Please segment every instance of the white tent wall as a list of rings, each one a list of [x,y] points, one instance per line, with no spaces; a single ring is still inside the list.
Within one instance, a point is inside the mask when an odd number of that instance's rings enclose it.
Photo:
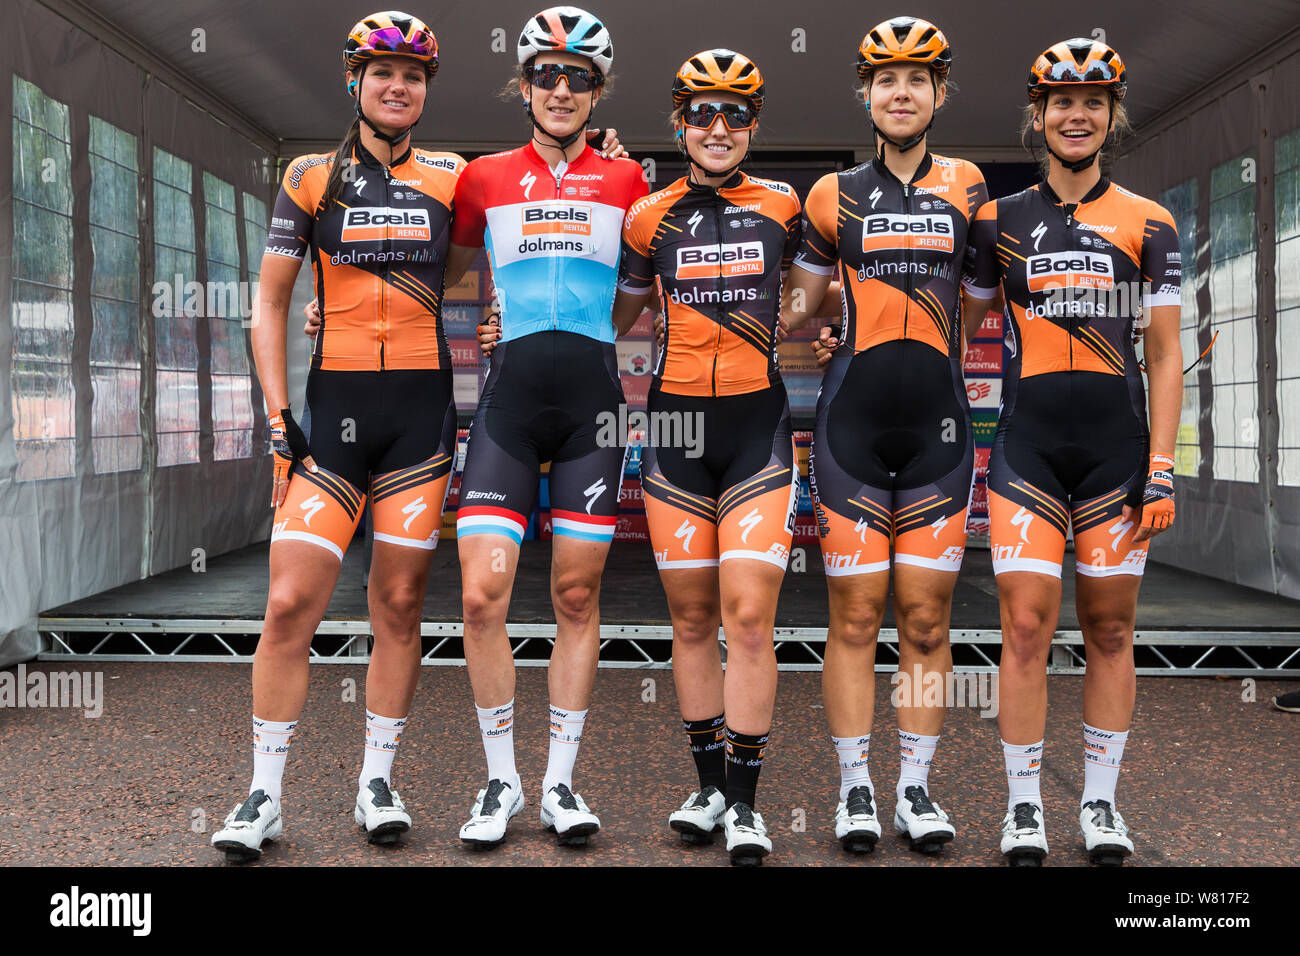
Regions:
[[[1300,412],[1300,269],[1295,150],[1300,146],[1300,35],[1292,33],[1173,113],[1146,125],[1150,131],[1115,164],[1114,180],[1153,200],[1177,194],[1190,201],[1179,227],[1183,245],[1184,359],[1188,366],[1220,331],[1212,351],[1184,381],[1184,406],[1176,465],[1178,506],[1176,526],[1153,544],[1152,559],[1263,590],[1300,598]]]
[[[271,518],[266,504],[270,472],[261,395],[253,375],[248,400],[253,420],[232,439],[242,457],[214,461],[212,319],[193,318],[198,346],[192,377],[198,392],[197,461],[167,466],[159,465],[156,419],[158,320],[154,313],[154,155],[157,147],[191,164],[190,205],[194,221],[193,280],[209,279],[205,241],[205,172],[233,188],[239,281],[249,279],[245,237],[245,193],[270,207],[274,192],[273,140],[256,143],[190,102],[151,71],[115,52],[113,46],[31,0],[17,0],[6,19],[11,34],[0,50],[0,106],[15,133],[0,140],[0,222],[0,265],[0,667],[40,651],[33,622],[40,610],[195,561],[198,548],[207,558],[267,537]],[[135,457],[125,466],[108,466],[98,459],[95,362],[96,310],[106,299],[92,288],[96,251],[92,241],[90,127],[104,121],[135,137],[139,301],[115,331],[127,346],[126,393],[139,407]],[[48,112],[66,119],[67,143],[60,142],[44,182],[69,177],[71,216],[58,221],[71,237],[70,260],[52,266],[69,277],[59,305],[38,303],[21,271],[36,256],[58,256],[58,249],[18,248],[24,237],[14,217],[20,200],[33,209],[43,202],[16,196],[18,134],[31,132],[15,115],[15,76],[57,104]],[[48,446],[61,464],[50,469],[19,450],[19,431],[26,450],[43,444],[29,434],[32,402],[51,413]],[[27,362],[20,394],[13,375],[34,340],[69,343],[64,360]],[[246,331],[237,320],[228,326],[236,366],[253,370]],[[32,395],[31,368],[45,394]],[[231,360],[223,350],[217,364],[229,372]],[[238,374],[222,379],[243,388]]]

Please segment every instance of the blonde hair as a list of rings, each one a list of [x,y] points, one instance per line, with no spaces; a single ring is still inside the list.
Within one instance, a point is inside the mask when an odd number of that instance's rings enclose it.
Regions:
[[[1108,174],[1112,159],[1112,152],[1117,150],[1120,142],[1132,129],[1124,104],[1114,98],[1113,94],[1107,94],[1111,96],[1112,112],[1111,126],[1097,158],[1098,165],[1104,175]],[[1035,157],[1044,179],[1050,172],[1051,157],[1049,152],[1039,156],[1031,142],[1034,121],[1046,108],[1046,96],[1028,103],[1022,108],[1020,131],[1022,145]]]

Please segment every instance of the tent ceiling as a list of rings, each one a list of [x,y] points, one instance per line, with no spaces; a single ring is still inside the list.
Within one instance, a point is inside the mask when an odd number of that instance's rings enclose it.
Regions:
[[[955,50],[954,78],[960,89],[936,126],[935,142],[957,147],[1014,148],[1027,68],[1034,56],[1051,42],[1100,30],[1125,59],[1130,77],[1129,111],[1136,125],[1168,111],[1266,45],[1300,27],[1300,7],[1295,0],[1252,0],[1248,6],[1212,0],[1180,0],[1179,4],[1095,0],[1078,16],[1065,15],[1061,5],[1041,2],[994,3],[981,6],[955,0],[930,0],[919,12],[944,28]],[[691,52],[726,45],[751,55],[764,71],[768,93],[762,143],[769,147],[861,147],[867,131],[852,93],[857,41],[886,10],[859,12],[838,0],[802,0],[796,3],[660,0],[591,0],[614,34],[615,94],[597,113],[598,120],[616,125],[630,146],[663,148],[667,142],[667,92],[675,69]],[[83,0],[91,8],[237,112],[292,145],[339,139],[350,118],[350,103],[343,89],[340,52],[349,27],[368,10],[339,0]],[[517,32],[543,0],[443,0],[408,7],[427,21],[439,38],[442,65],[419,129],[419,141],[469,149],[515,144],[527,130],[517,105],[493,96],[512,73]],[[205,53],[192,50],[195,29],[205,30]],[[803,30],[806,52],[794,52],[794,30]],[[507,52],[493,52],[493,30],[500,39]]]

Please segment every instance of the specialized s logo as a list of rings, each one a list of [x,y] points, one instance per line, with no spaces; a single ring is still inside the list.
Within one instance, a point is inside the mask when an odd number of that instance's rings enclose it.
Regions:
[[[882,196],[883,195],[879,187],[875,187],[869,195],[872,209],[875,209],[877,203]]]
[[[759,241],[737,243],[723,243],[714,245],[684,246],[677,249],[677,261],[676,278],[680,280],[688,279],[725,278],[753,275],[762,275],[765,271],[763,244]]]
[[[590,236],[592,232],[592,206],[558,203],[544,205],[523,207],[521,211],[521,234],[525,236],[557,234]]]
[[[1034,240],[1034,247],[1036,253],[1039,249],[1039,244],[1041,240],[1046,233],[1047,229],[1044,221],[1040,221],[1036,227],[1032,230],[1031,235]]]
[[[863,253],[897,249],[922,249],[951,253],[954,249],[954,230],[951,216],[931,214],[919,215],[881,213],[867,216],[863,221],[862,248]]]
[[[396,209],[388,207],[352,207],[345,211],[341,234],[341,242],[375,241],[386,239],[395,239],[427,242],[432,238],[429,212],[424,209]]]
[[[586,507],[586,512],[590,515],[593,507],[597,499],[608,489],[602,477],[582,492],[588,499]]]
[[[315,494],[301,502],[299,506],[304,512],[304,524],[310,528],[310,520],[314,517],[316,513],[325,507],[325,502],[321,500],[319,494]]]
[[[530,172],[526,172],[519,182],[519,186],[524,187],[524,195],[526,199],[531,199],[530,192],[536,181],[536,176]]]
[[[678,538],[683,540],[683,549],[685,553],[689,554],[691,541],[697,527],[688,520],[685,520],[674,533],[674,537]]]
[[[408,515],[403,525],[403,530],[409,532],[411,523],[424,511],[427,509],[428,505],[424,503],[422,495],[408,504],[401,509],[402,513]]]
[[[1109,290],[1114,286],[1114,266],[1110,256],[1095,252],[1063,252],[1030,256],[1026,261],[1027,284],[1029,292],[1039,292],[1065,288],[1077,288]]]
[[[688,220],[688,224],[690,225],[690,232],[693,239],[696,235],[696,229],[703,219],[702,213],[697,209]]]
[[[741,536],[742,543],[747,543],[748,534],[760,523],[763,517],[756,507],[740,520],[739,524],[744,530]]]

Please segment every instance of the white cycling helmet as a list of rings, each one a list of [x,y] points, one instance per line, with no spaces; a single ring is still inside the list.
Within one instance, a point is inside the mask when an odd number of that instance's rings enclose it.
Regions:
[[[556,6],[542,11],[527,21],[520,35],[517,46],[518,63],[522,67],[540,53],[568,52],[590,59],[603,78],[608,76],[612,66],[612,40],[608,31],[598,18],[584,10],[570,6]]]

